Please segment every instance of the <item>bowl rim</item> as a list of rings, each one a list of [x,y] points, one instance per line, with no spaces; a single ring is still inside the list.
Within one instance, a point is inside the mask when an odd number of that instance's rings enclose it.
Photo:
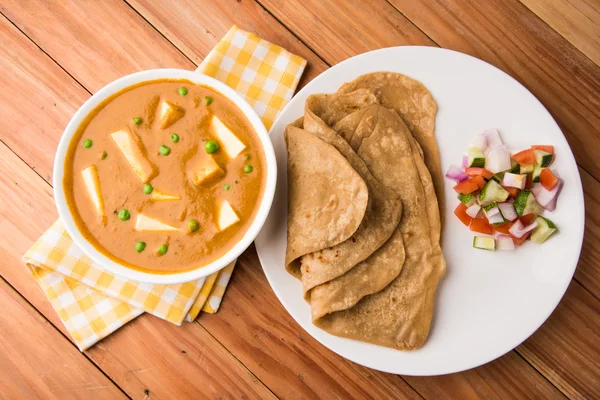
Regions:
[[[254,109],[235,90],[218,80],[200,73],[182,69],[167,68],[141,71],[124,76],[108,84],[91,96],[75,113],[67,125],[61,137],[55,154],[53,174],[53,189],[55,202],[61,221],[76,245],[92,260],[94,265],[123,278],[145,283],[158,284],[172,284],[198,280],[222,269],[236,259],[250,246],[264,224],[269,213],[273,201],[277,177],[277,169],[275,153],[268,133],[262,121]],[[242,238],[223,256],[207,265],[190,270],[170,273],[161,272],[157,273],[133,269],[110,259],[95,248],[80,232],[67,204],[63,183],[65,170],[65,158],[70,143],[79,126],[91,111],[108,97],[128,87],[143,82],[162,79],[185,79],[197,84],[205,85],[222,94],[234,103],[244,114],[254,129],[261,142],[265,156],[267,174],[264,192],[257,212],[252,223]]]

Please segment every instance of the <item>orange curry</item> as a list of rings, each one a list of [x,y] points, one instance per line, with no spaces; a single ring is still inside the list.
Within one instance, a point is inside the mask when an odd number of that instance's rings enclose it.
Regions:
[[[264,156],[260,141],[246,117],[231,101],[213,89],[186,81],[160,80],[134,85],[108,98],[93,111],[80,126],[71,143],[66,157],[64,185],[67,201],[80,231],[99,251],[115,261],[137,269],[166,273],[188,270],[204,266],[222,256],[239,241],[252,223],[264,191],[266,174]]]

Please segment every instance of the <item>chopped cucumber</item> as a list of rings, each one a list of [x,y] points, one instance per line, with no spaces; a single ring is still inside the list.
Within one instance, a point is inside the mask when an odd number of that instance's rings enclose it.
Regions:
[[[520,174],[532,173],[534,170],[534,164],[529,164],[531,165],[520,165]]]
[[[482,208],[487,219],[490,224],[494,225],[499,225],[505,223],[506,221],[499,209],[498,204],[494,202],[494,203],[487,205],[483,206]]]
[[[472,193],[468,194],[458,194],[458,198],[465,206],[469,207],[475,203],[476,199],[476,198]]]
[[[536,164],[535,164],[532,176],[534,184],[535,183],[540,182],[540,177],[541,173],[545,168],[540,166],[536,161]]]
[[[480,204],[489,204],[495,202],[504,202],[508,198],[509,194],[499,183],[492,179],[486,183],[480,194],[479,199]]]
[[[473,247],[475,248],[492,251],[495,251],[496,246],[496,242],[494,238],[490,237],[475,236],[473,240]]]
[[[485,157],[481,151],[481,150],[475,147],[471,147],[469,148],[468,157],[468,167],[477,167],[484,168],[485,166]]]
[[[482,207],[482,208],[486,213],[492,209],[497,207],[498,206],[496,202],[489,204]]]
[[[536,219],[538,226],[534,229],[530,238],[532,242],[538,243],[542,243],[546,241],[553,233],[557,231],[557,226],[550,220],[539,215]]]
[[[519,163],[518,163],[513,159],[511,157],[511,168],[508,172],[515,174],[520,174],[521,172],[520,173],[521,168]]]
[[[547,167],[552,163],[553,159],[553,155],[550,153],[546,152],[542,150],[534,150],[534,154],[536,161],[536,162],[541,168]]]
[[[493,175],[492,179],[501,184],[503,180],[504,176],[506,172],[507,171],[501,171],[503,172],[499,172]]]
[[[518,216],[521,216],[529,214],[538,214],[542,211],[542,207],[540,205],[536,200],[531,190],[525,189],[519,193],[514,203],[515,210]]]

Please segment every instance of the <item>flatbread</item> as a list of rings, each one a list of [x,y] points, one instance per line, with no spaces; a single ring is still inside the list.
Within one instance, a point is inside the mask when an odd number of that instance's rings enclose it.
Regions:
[[[346,83],[340,87],[338,94],[347,93],[362,89],[370,90],[383,106],[394,109],[398,112],[414,137],[422,149],[425,163],[432,177],[439,204],[439,209],[443,211],[444,207],[443,178],[439,151],[435,137],[435,116],[437,112],[437,103],[431,94],[422,83],[405,75],[391,72],[375,72],[363,75],[351,82]]]
[[[328,314],[313,323],[332,334],[400,349],[414,349],[422,346],[427,337],[432,317],[435,292],[438,283],[446,268],[439,241],[433,241],[440,233],[431,231],[439,228],[439,214],[432,213],[430,204],[436,204],[433,183],[425,184],[431,178],[410,132],[396,111],[375,104],[368,112],[362,113],[361,120],[354,132],[345,132],[345,136],[376,178],[400,195],[403,203],[403,218],[398,226],[401,231],[407,258],[399,275],[381,291],[363,298],[354,307]]]
[[[286,252],[286,264],[290,272],[299,277],[299,264],[294,268],[290,267],[294,261],[301,256],[321,249],[333,246],[350,238],[358,228],[364,217],[368,203],[368,189],[366,183],[341,154],[333,147],[315,136],[295,127],[287,127],[286,136],[288,155],[288,181],[293,183],[288,186],[288,244]]]
[[[306,300],[310,299],[310,290],[318,285],[322,284],[341,276],[374,253],[378,249],[390,238],[400,220],[402,206],[397,194],[388,189],[373,177],[363,161],[356,154],[347,142],[315,115],[310,110],[311,98],[308,98],[306,107],[304,122],[305,129],[326,142],[332,145],[342,154],[365,181],[369,190],[369,198],[370,202],[361,225],[350,239],[335,246],[329,247],[306,255],[301,258],[301,278]]]
[[[404,248],[402,238],[397,228],[389,239],[371,255],[338,277],[315,287],[311,291],[310,300],[313,322],[329,313],[346,309],[352,307],[363,297],[381,290],[397,277],[401,270],[404,262]],[[327,124],[333,124],[349,114],[360,118],[363,110],[368,110],[369,105],[378,103],[377,99],[368,91],[362,90],[346,95],[318,95],[310,96],[306,103],[305,122],[307,130],[318,135],[322,132],[332,130]]]

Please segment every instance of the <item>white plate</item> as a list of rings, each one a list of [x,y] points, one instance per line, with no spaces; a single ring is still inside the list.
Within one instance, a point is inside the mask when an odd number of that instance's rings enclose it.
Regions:
[[[584,232],[584,205],[582,188],[577,166],[572,153],[559,127],[541,103],[517,81],[498,69],[480,60],[457,52],[431,47],[397,47],[374,51],[351,58],[331,68],[312,81],[295,96],[274,124],[271,135],[277,158],[279,174],[275,198],[271,212],[255,243],[259,257],[269,282],[285,308],[304,329],[325,346],[344,357],[371,368],[393,373],[412,375],[435,375],[456,372],[482,365],[510,351],[530,336],[548,317],[561,299],[572,277],[579,257]],[[528,242],[513,252],[489,252],[472,249],[473,234],[453,216],[453,211],[458,202],[450,181],[445,183],[446,211],[447,221],[443,233],[443,251],[447,261],[447,271],[439,286],[431,331],[425,344],[420,350],[405,352],[330,335],[311,324],[309,305],[303,301],[300,282],[287,273],[284,266],[286,242],[287,180],[286,150],[283,135],[285,126],[301,116],[306,98],[313,93],[334,93],[340,85],[372,71],[391,71],[403,73],[424,83],[433,95],[439,106],[436,122],[436,135],[444,171],[450,163],[459,164],[472,136],[488,128],[498,128],[506,144],[513,149],[525,148],[533,144],[554,144],[558,158],[553,167],[566,182],[555,212],[546,214],[559,226],[560,231],[542,246]]]

